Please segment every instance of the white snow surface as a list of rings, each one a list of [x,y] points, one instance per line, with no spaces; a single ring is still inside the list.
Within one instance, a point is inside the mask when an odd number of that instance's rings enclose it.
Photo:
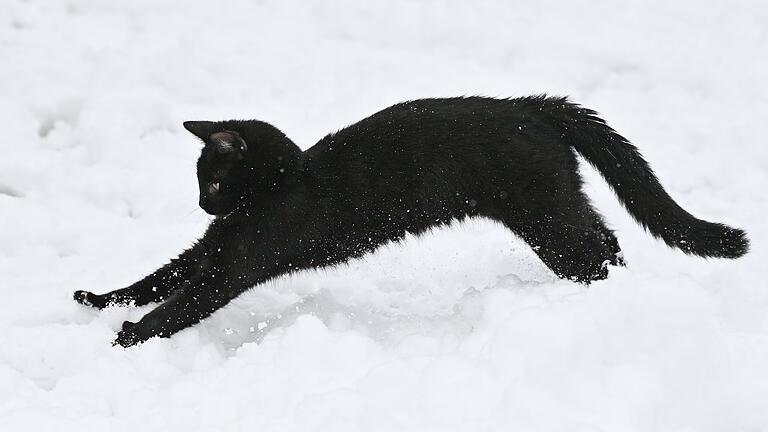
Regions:
[[[409,2],[178,1],[4,0],[0,5],[0,120],[0,428],[4,431],[562,431],[768,431],[768,286],[766,279],[768,160],[765,129],[768,116],[768,3],[756,1],[535,1]],[[207,320],[168,339],[155,339],[131,349],[110,346],[122,321],[140,319],[151,307],[95,310],[76,304],[71,297],[76,289],[103,292],[126,286],[160,266],[196,239],[211,220],[197,206],[195,163],[200,143],[181,127],[182,120],[256,118],[273,123],[306,149],[326,134],[401,100],[458,95],[518,96],[544,92],[565,96],[596,110],[641,149],[672,196],[696,216],[745,228],[752,242],[752,253],[737,261],[691,258],[648,236],[623,210],[594,169],[584,166],[590,196],[617,232],[629,266],[588,287],[557,279],[522,241],[489,220],[472,220],[384,247],[376,253],[335,268],[307,271],[256,287]]]

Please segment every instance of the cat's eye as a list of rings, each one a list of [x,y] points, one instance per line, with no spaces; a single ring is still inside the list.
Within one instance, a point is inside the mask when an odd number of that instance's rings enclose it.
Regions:
[[[209,189],[210,193],[215,193],[219,191],[220,189],[220,183],[218,182],[212,182],[211,184],[210,182]]]

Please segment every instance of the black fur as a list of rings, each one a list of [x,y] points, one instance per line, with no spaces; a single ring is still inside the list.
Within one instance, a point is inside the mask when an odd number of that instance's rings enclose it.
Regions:
[[[78,290],[75,300],[99,308],[114,304],[165,302],[136,323],[125,322],[115,342],[128,347],[154,336],[166,337],[201,320],[248,289],[278,275],[297,270],[332,265],[366,253],[387,242],[399,240],[408,232],[416,234],[453,220],[478,215],[497,220],[528,242],[547,266],[558,276],[586,283],[608,276],[607,264],[622,265],[618,241],[583,193],[574,149],[598,169],[636,220],[669,245],[698,256],[735,258],[747,253],[748,243],[744,231],[694,218],[670,199],[637,149],[590,111],[561,98],[535,97],[502,100],[478,97],[416,100],[395,105],[326,137],[304,153],[278,129],[261,121],[186,122],[184,126],[206,143],[197,165],[201,207],[216,217],[201,240],[161,269],[128,287],[101,295]]]

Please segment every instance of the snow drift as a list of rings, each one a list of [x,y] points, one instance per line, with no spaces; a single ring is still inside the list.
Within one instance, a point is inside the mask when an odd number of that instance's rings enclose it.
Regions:
[[[765,274],[768,155],[761,126],[768,115],[766,40],[768,5],[752,2],[634,2],[619,7],[607,1],[311,3],[239,0],[213,5],[207,2],[8,1],[0,3],[0,114],[3,120],[0,162],[0,420],[3,430],[169,430],[380,431],[583,430],[598,431],[767,430],[768,418],[768,293]],[[102,293],[129,284],[179,252],[201,233],[209,219],[198,209],[194,165],[200,144],[181,127],[189,119],[257,118],[275,124],[305,149],[327,133],[403,99],[458,95],[516,96],[543,92],[565,95],[599,112],[609,124],[639,147],[672,197],[695,215],[746,229],[753,250],[739,261],[705,260],[685,255],[650,237],[628,216],[595,171],[584,163],[590,194],[619,236],[629,266],[588,287],[557,280],[522,242],[489,221],[476,220],[414,238],[338,268],[297,274],[257,287],[198,326],[127,351],[109,345],[123,320],[137,320],[147,309],[114,308],[100,312],[77,305],[70,296],[78,288]]]

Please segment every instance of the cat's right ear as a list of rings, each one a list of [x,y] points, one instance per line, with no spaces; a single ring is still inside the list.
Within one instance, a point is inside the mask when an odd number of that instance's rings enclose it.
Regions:
[[[184,128],[199,138],[206,143],[210,136],[213,132],[215,123],[211,121],[187,121],[183,123]]]

